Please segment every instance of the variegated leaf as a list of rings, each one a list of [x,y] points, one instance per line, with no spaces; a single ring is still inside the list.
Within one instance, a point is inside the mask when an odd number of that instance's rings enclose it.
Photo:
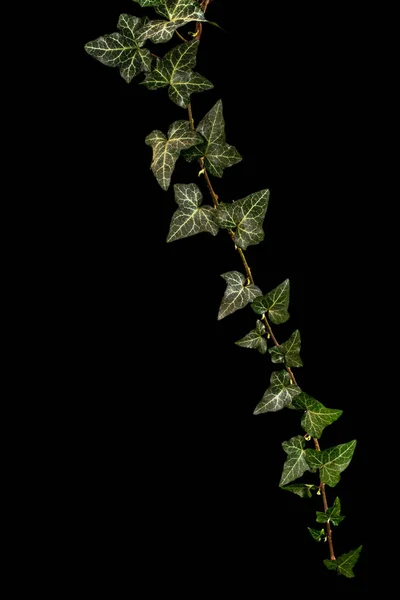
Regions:
[[[179,207],[173,215],[167,240],[169,242],[195,235],[201,232],[208,232],[215,236],[218,233],[219,229],[215,222],[215,209],[210,206],[201,206],[202,202],[202,193],[196,184],[174,184],[175,200]]]
[[[289,455],[285,463],[279,485],[284,486],[292,481],[297,479],[302,476],[305,471],[310,470],[305,457],[305,441],[303,436],[296,436],[287,441],[282,443],[283,450]]]
[[[256,327],[240,340],[236,342],[235,341],[236,345],[246,348],[254,349],[258,350],[261,354],[265,354],[267,350],[267,341],[264,336],[266,332],[265,325],[261,321],[257,320]]]
[[[228,284],[221,303],[218,315],[218,320],[220,320],[232,313],[242,308],[252,301],[257,296],[262,294],[261,290],[253,284],[247,284],[244,276],[240,272],[232,271],[221,275]]]
[[[306,458],[310,467],[320,469],[320,477],[322,482],[325,483],[331,487],[335,487],[340,480],[340,473],[346,469],[350,463],[353,456],[357,441],[353,440],[350,442],[343,444],[320,451],[309,449],[306,450]]]
[[[273,372],[270,379],[270,385],[265,392],[262,399],[254,411],[254,415],[270,412],[275,412],[290,404],[293,398],[301,392],[301,390],[299,386],[293,384],[289,375],[285,370]]]
[[[198,134],[190,129],[190,125],[188,121],[181,120],[173,123],[168,130],[168,140],[162,131],[155,130],[145,138],[146,144],[152,147],[153,151],[153,156],[151,168],[160,186],[165,190],[169,188],[171,177],[177,160],[182,150],[188,148],[198,142]]]
[[[269,317],[273,323],[278,324],[286,322],[290,316],[288,312],[290,285],[289,279],[286,279],[285,281],[263,297],[257,298],[252,304],[253,310],[258,314],[263,314],[267,312]]]
[[[302,360],[300,356],[300,350],[301,344],[300,333],[297,329],[286,342],[278,346],[273,347],[268,350],[271,355],[271,359],[273,363],[284,363],[288,367],[299,367],[303,366]]]
[[[148,23],[145,28],[146,37],[155,43],[164,43],[170,40],[177,29],[193,21],[206,21],[204,14],[198,2],[194,0],[165,0],[155,7],[156,12],[168,20],[153,20]]]

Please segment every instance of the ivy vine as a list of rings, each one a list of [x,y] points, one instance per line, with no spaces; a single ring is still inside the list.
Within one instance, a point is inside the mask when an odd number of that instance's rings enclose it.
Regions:
[[[142,84],[151,90],[167,87],[170,100],[187,111],[187,117],[169,125],[167,132],[154,130],[146,138],[145,143],[152,148],[151,169],[160,187],[166,191],[170,188],[176,162],[182,157],[189,162],[197,160],[200,166],[199,174],[204,180],[211,198],[211,205],[204,204],[202,191],[196,183],[173,185],[177,208],[172,217],[167,243],[205,232],[215,235],[221,230],[226,230],[242,260],[244,272],[229,271],[221,275],[227,284],[218,313],[219,320],[249,305],[257,316],[254,328],[235,343],[239,346],[270,355],[272,363],[282,367],[272,373],[270,384],[254,411],[255,415],[287,408],[301,412],[301,426],[305,433],[293,437],[281,445],[286,455],[279,487],[304,499],[316,494],[322,497],[323,511],[316,511],[316,522],[321,528],[308,527],[311,537],[319,543],[327,542],[330,558],[323,561],[327,568],[349,578],[354,577],[353,569],[359,557],[362,546],[335,557],[332,529],[338,527],[345,517],[341,513],[341,504],[339,496],[329,505],[326,488],[339,484],[341,473],[350,465],[356,446],[356,439],[322,450],[319,441],[325,428],[340,418],[343,410],[328,408],[300,388],[292,369],[302,367],[300,331],[295,330],[287,341],[279,343],[271,326],[285,323],[289,318],[290,283],[288,279],[266,294],[256,285],[245,255],[248,246],[259,244],[264,238],[263,225],[270,197],[269,189],[251,193],[244,198],[221,202],[215,191],[210,176],[221,178],[225,169],[237,164],[242,158],[237,149],[226,142],[222,100],[218,100],[195,127],[190,100],[192,94],[212,89],[214,84],[194,70],[204,23],[209,23],[205,15],[211,0],[132,0],[144,8],[153,8],[157,14],[156,19],[121,14],[115,31],[86,44],[85,51],[105,65],[118,68],[121,76],[129,83],[141,73],[145,76]],[[176,33],[181,42],[160,58],[145,43],[161,44],[170,41]],[[317,474],[315,483],[293,483],[307,472]],[[189,40],[178,31],[184,27]]]

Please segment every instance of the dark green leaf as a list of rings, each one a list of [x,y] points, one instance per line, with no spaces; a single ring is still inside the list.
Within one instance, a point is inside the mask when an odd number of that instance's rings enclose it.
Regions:
[[[204,14],[198,2],[194,0],[165,0],[156,6],[156,12],[168,20],[153,20],[148,23],[145,28],[146,37],[155,43],[163,43],[169,41],[177,29],[193,21],[206,21]]]
[[[266,331],[264,325],[261,321],[257,320],[256,328],[251,331],[244,337],[240,340],[235,343],[239,346],[246,348],[254,349],[258,350],[261,354],[265,354],[267,350],[267,342],[264,336]]]
[[[288,454],[288,458],[284,464],[283,471],[279,485],[284,486],[292,481],[297,479],[302,476],[305,471],[310,470],[305,457],[305,441],[303,436],[296,436],[287,441],[282,443],[283,450]]]
[[[147,72],[151,70],[151,54],[149,50],[142,47],[145,42],[146,38],[143,33],[143,29],[148,19],[143,19],[125,14],[122,14],[119,19],[118,26],[119,32],[102,36],[97,39],[86,44],[85,49],[89,54],[104,64],[111,67],[119,67],[121,76],[129,83],[137,75],[141,72]]]
[[[196,144],[198,139],[198,134],[190,129],[190,125],[188,121],[176,121],[170,127],[168,131],[168,140],[161,131],[155,130],[145,138],[146,144],[153,148],[153,158],[151,168],[159,184],[164,190],[168,189],[175,164],[182,150]]]
[[[248,197],[235,201],[230,204],[224,203],[220,203],[217,208],[216,219],[219,226],[226,229],[235,229],[234,241],[237,246],[246,250],[248,246],[257,244],[264,239],[263,223],[268,205],[270,193],[268,189],[246,196]]]
[[[319,542],[320,542],[324,539],[326,534],[325,533],[324,529],[319,530],[313,529],[308,527],[310,534],[313,538],[315,540]]]
[[[196,57],[199,45],[199,41],[191,41],[193,42],[180,44],[167,53],[163,58],[157,60],[154,69],[146,77],[143,83],[147,88],[153,90],[169,86],[168,94],[171,100],[178,105],[184,108],[188,106],[191,94],[213,88],[213,84],[205,78],[191,70],[196,65]]]
[[[173,215],[167,240],[169,242],[195,235],[201,232],[208,232],[215,236],[218,232],[218,227],[214,221],[214,215],[215,209],[209,206],[201,206],[202,202],[202,194],[196,184],[174,184],[175,200],[179,207]]]
[[[290,288],[290,282],[288,278],[282,283],[266,295],[255,300],[252,305],[253,310],[258,314],[263,314],[267,312],[269,313],[269,317],[274,324],[280,324],[286,322],[290,316],[288,312]]]
[[[356,446],[356,440],[333,447],[327,449],[323,451],[318,451],[310,449],[306,449],[306,458],[310,467],[320,469],[320,473],[321,481],[332,487],[336,486],[340,479],[340,473],[346,469],[350,463]]]
[[[301,390],[298,386],[293,384],[289,375],[285,370],[277,371],[272,373],[270,381],[270,385],[265,392],[262,399],[255,409],[254,414],[259,414],[267,412],[275,412],[282,409],[290,403],[295,396],[301,392]]]
[[[288,491],[297,495],[302,498],[311,498],[312,496],[312,490],[316,490],[317,486],[310,484],[294,484],[283,487],[282,488],[282,489]]]
[[[352,578],[355,577],[353,569],[358,560],[362,547],[360,545],[358,548],[340,556],[334,561],[326,559],[323,561],[326,567],[330,570],[337,570],[338,574],[340,574],[348,578]]]
[[[340,515],[341,509],[341,505],[339,497],[337,497],[334,502],[333,506],[329,508],[326,512],[322,512],[318,511],[316,513],[316,519],[318,523],[322,523],[331,522],[336,526],[342,522],[345,517]]]
[[[189,162],[200,157],[205,157],[205,167],[211,174],[218,177],[222,177],[224,168],[232,166],[242,160],[241,156],[234,146],[227,144],[225,140],[225,124],[223,116],[223,107],[222,102],[220,99],[209,112],[205,116],[199,124],[197,130],[204,139],[202,143],[185,153],[185,157]]]
[[[302,392],[293,400],[292,407],[296,409],[304,410],[305,412],[302,418],[301,424],[304,430],[310,435],[315,438],[320,438],[324,428],[337,420],[341,415],[343,411],[336,409],[329,409],[306,393]]]
[[[303,364],[300,355],[300,350],[301,344],[300,333],[297,329],[287,341],[279,346],[276,346],[269,349],[269,353],[271,354],[271,359],[273,363],[284,363],[288,367],[301,367]]]
[[[218,320],[220,320],[232,313],[242,308],[252,301],[257,296],[262,294],[261,290],[253,284],[246,284],[246,279],[240,272],[232,271],[221,275],[227,283],[227,287],[219,309]]]

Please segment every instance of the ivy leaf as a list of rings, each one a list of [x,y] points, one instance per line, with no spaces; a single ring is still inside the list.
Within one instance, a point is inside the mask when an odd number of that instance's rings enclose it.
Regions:
[[[243,160],[241,156],[234,146],[227,144],[225,140],[225,124],[223,116],[223,105],[220,99],[209,112],[205,116],[199,124],[197,130],[204,139],[202,143],[185,153],[185,158],[190,162],[201,157],[205,157],[205,167],[211,174],[217,177],[222,177],[224,168],[232,166]]]
[[[333,506],[329,508],[326,512],[322,512],[318,511],[316,513],[316,522],[321,523],[331,522],[336,526],[342,522],[345,517],[340,515],[341,509],[341,505],[339,497],[336,497]]]
[[[140,6],[145,8],[148,7],[156,6],[164,3],[164,0],[132,0],[140,4]]]
[[[283,450],[288,454],[288,458],[284,464],[283,471],[279,485],[284,486],[292,481],[297,479],[302,476],[305,471],[310,470],[305,457],[305,441],[303,436],[296,436],[287,441],[282,443]]]
[[[192,0],[163,0],[163,3],[157,3],[155,10],[159,14],[169,20],[153,20],[148,23],[145,28],[146,37],[155,43],[164,43],[170,40],[177,29],[193,21],[207,21],[198,1]]]
[[[246,279],[240,272],[232,271],[221,275],[221,276],[228,284],[221,303],[218,315],[218,320],[220,320],[232,313],[242,308],[252,301],[255,297],[262,294],[261,290],[253,284],[246,284]]]
[[[351,440],[353,441],[330,448],[323,451],[318,451],[310,449],[306,449],[306,458],[310,467],[320,469],[320,475],[321,481],[332,487],[336,486],[340,479],[340,473],[346,469],[350,463],[356,446],[356,440]]]
[[[343,412],[342,410],[326,408],[323,404],[319,402],[307,394],[303,392],[293,400],[292,407],[296,409],[301,409],[305,411],[301,421],[301,424],[304,430],[310,435],[315,438],[320,438],[324,428],[337,420],[341,416]]]
[[[221,228],[228,229],[236,228],[234,239],[236,245],[245,250],[250,245],[254,245],[260,243],[264,238],[264,232],[262,226],[268,206],[270,191],[266,189],[229,204],[221,202],[218,206],[216,216],[217,223]]]
[[[236,342],[235,341],[236,345],[246,348],[254,349],[258,350],[261,354],[265,354],[267,350],[267,340],[263,337],[266,331],[264,324],[257,319],[256,328],[251,331],[244,337],[240,340]]]
[[[123,14],[119,16],[118,26],[119,32],[105,35],[100,37],[93,41],[89,42],[85,45],[86,52],[107,66],[114,67],[119,67],[121,75],[129,84],[133,78],[141,72],[147,72],[151,70],[152,57],[149,49],[141,47],[145,44],[146,37],[143,33],[143,26],[147,23],[148,19]]]
[[[300,350],[301,342],[299,330],[296,330],[287,341],[279,346],[276,346],[269,349],[269,353],[271,354],[271,359],[273,363],[284,363],[288,367],[299,367],[303,366],[302,360],[300,356]]]
[[[357,549],[352,550],[348,553],[344,554],[339,557],[334,561],[327,559],[323,561],[325,566],[330,570],[337,570],[338,574],[340,574],[348,578],[352,578],[355,577],[353,569],[358,560],[362,547],[361,545]]]
[[[301,390],[299,386],[293,384],[289,375],[285,370],[272,372],[270,382],[270,386],[265,392],[262,399],[254,411],[254,414],[259,414],[267,412],[275,412],[282,409],[289,404],[295,396],[301,392]]]
[[[167,240],[169,242],[195,235],[201,232],[208,232],[215,236],[219,230],[214,221],[214,215],[215,209],[209,206],[201,206],[203,197],[201,192],[196,184],[174,184],[175,200],[179,207],[173,215]]]
[[[196,57],[199,46],[199,41],[193,41],[185,44],[180,44],[172,49],[162,58],[157,60],[156,64],[152,72],[148,74],[142,83],[149,89],[154,90],[169,86],[168,94],[170,98],[174,103],[183,108],[187,108],[192,93],[199,92],[213,88],[213,84],[204,77],[191,70],[196,65]]]
[[[326,534],[325,533],[324,529],[319,530],[313,529],[308,527],[310,534],[313,538],[315,540],[319,542],[320,542],[324,539]]]
[[[288,485],[284,487],[282,487],[282,489],[293,493],[297,495],[302,498],[311,498],[312,496],[312,490],[314,490],[318,489],[317,486],[310,484],[294,484],[292,485]]]
[[[160,186],[165,190],[169,188],[171,177],[177,160],[182,150],[195,144],[198,140],[198,134],[190,129],[190,125],[188,121],[181,120],[173,123],[168,130],[168,140],[161,131],[155,130],[146,137],[145,143],[153,148],[153,158],[151,168]]]
[[[280,324],[286,322],[290,316],[288,312],[290,289],[290,282],[288,278],[282,283],[266,295],[255,300],[252,305],[253,310],[258,314],[264,314],[268,311],[269,317],[274,324]]]

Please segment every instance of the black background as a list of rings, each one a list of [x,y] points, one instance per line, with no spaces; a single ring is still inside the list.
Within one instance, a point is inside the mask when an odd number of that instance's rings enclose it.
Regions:
[[[86,1],[76,36],[80,68],[68,91],[71,109],[67,122],[77,138],[66,187],[74,192],[64,216],[72,224],[68,248],[74,285],[67,293],[79,332],[72,368],[80,376],[79,425],[73,429],[80,458],[74,500],[83,524],[82,552],[94,558],[93,568],[100,579],[115,560],[136,586],[139,574],[148,573],[147,585],[191,592],[203,585],[212,590],[245,584],[248,597],[254,597],[276,582],[284,592],[296,589],[301,576],[308,582],[303,590],[316,591],[322,583],[342,591],[366,591],[367,536],[363,526],[367,466],[366,429],[362,416],[367,391],[357,348],[368,344],[359,292],[366,280],[360,265],[368,263],[366,232],[359,224],[363,199],[357,187],[364,170],[357,157],[365,141],[361,112],[363,62],[361,50],[351,43],[352,18],[331,8],[318,9],[261,3],[238,7],[227,0],[214,0],[207,14],[227,31],[205,25],[196,69],[214,83],[216,89],[191,97],[196,122],[222,97],[228,141],[239,149],[244,161],[226,171],[223,180],[212,179],[220,198],[227,202],[267,187],[272,193],[265,224],[266,240],[246,252],[257,284],[265,293],[289,277],[291,282],[291,321],[274,329],[279,340],[285,340],[296,327],[301,331],[304,368],[295,371],[300,386],[327,406],[344,409],[344,416],[322,434],[322,448],[358,438],[355,456],[335,491],[328,488],[330,502],[338,493],[346,519],[333,534],[338,556],[363,542],[365,550],[356,568],[356,580],[338,578],[321,564],[328,550],[310,539],[306,526],[315,527],[314,512],[321,509],[321,499],[302,500],[277,488],[285,456],[280,443],[301,432],[299,413],[288,411],[254,417],[252,413],[268,384],[272,368],[268,357],[233,345],[254,326],[254,315],[249,307],[217,323],[216,315],[226,285],[219,274],[243,267],[227,235],[202,235],[166,245],[165,241],[174,205],[172,189],[163,193],[150,171],[151,151],[143,139],[153,129],[165,130],[186,113],[168,100],[166,89],[154,93],[137,84],[140,78],[127,85],[115,69],[106,68],[83,52],[83,43],[114,30],[120,13],[142,14],[143,10],[129,0],[108,3]],[[205,182],[197,178],[198,166],[179,161],[172,183],[198,181],[208,202]],[[170,45],[151,47],[162,55]]]

